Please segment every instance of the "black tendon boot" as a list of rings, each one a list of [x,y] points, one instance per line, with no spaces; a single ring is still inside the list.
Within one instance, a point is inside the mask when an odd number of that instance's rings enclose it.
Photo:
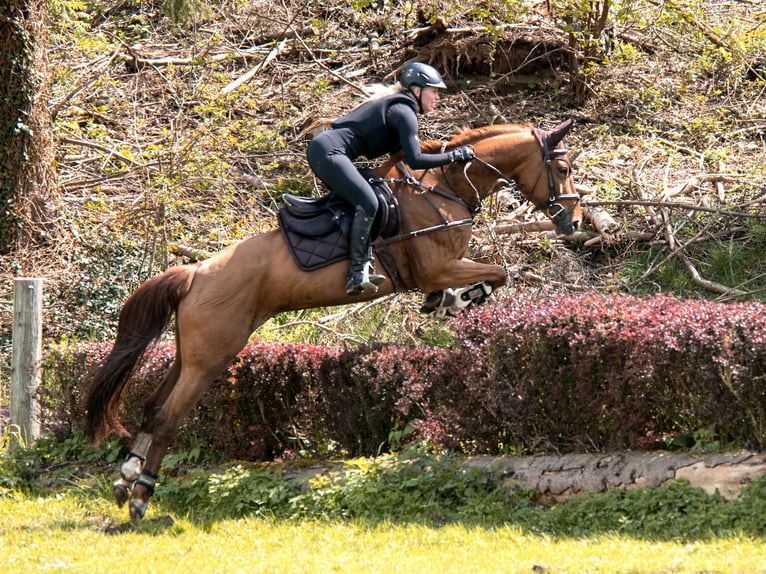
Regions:
[[[385,280],[384,276],[375,274],[371,264],[371,246],[370,229],[372,225],[372,218],[368,216],[363,209],[356,207],[354,218],[350,229],[349,246],[351,264],[347,278],[346,291],[348,295],[358,295],[364,292],[377,292],[377,286]]]

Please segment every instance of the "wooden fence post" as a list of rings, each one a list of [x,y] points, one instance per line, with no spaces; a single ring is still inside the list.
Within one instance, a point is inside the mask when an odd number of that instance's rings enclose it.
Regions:
[[[14,283],[14,308],[12,338],[12,377],[10,422],[20,433],[19,439],[21,443],[27,445],[38,438],[40,433],[40,406],[36,396],[41,378],[42,304],[42,294],[43,278],[15,278]]]

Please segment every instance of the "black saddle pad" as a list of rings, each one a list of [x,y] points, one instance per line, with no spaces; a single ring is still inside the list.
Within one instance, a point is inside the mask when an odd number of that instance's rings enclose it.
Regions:
[[[279,223],[290,250],[292,256],[299,268],[305,271],[312,271],[349,258],[349,242],[348,237],[353,215],[354,206],[331,194],[316,200],[301,201],[295,210],[289,205],[280,209],[278,213]],[[371,231],[372,239],[380,236],[389,237],[398,233],[399,227],[398,204],[387,184],[366,170],[360,170],[370,182],[378,198],[379,208]]]

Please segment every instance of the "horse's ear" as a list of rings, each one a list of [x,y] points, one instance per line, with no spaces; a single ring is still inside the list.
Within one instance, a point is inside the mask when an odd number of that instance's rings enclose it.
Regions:
[[[556,147],[563,139],[571,129],[574,123],[574,120],[570,118],[557,126],[548,132],[548,137],[549,145],[551,149]]]

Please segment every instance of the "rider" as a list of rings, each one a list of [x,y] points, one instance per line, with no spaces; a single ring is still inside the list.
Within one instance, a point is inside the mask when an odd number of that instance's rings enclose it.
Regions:
[[[370,160],[402,150],[407,164],[415,170],[442,166],[454,161],[468,161],[475,155],[469,146],[460,147],[445,153],[426,154],[421,151],[418,136],[418,123],[417,114],[432,111],[439,99],[438,89],[446,87],[439,72],[428,64],[416,62],[407,66],[401,75],[398,92],[366,102],[332,122],[332,129],[322,132],[313,138],[308,146],[307,155],[311,169],[325,185],[355,207],[349,238],[351,264],[347,279],[346,292],[350,295],[358,295],[364,292],[375,292],[386,277],[375,273],[373,266],[370,231],[378,208],[377,198],[370,185],[354,166],[353,161],[364,154]]]

